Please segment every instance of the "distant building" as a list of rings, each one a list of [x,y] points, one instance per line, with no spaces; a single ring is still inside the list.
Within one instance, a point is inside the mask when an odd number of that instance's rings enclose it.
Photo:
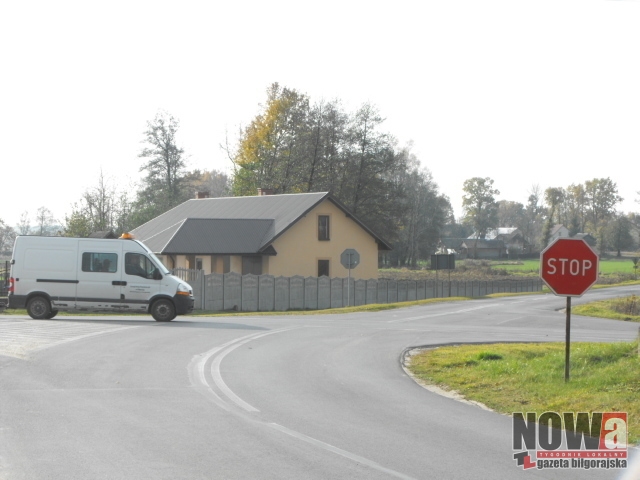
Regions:
[[[570,233],[568,228],[561,224],[556,224],[551,230],[548,244],[550,244],[554,241],[559,238],[570,238]]]

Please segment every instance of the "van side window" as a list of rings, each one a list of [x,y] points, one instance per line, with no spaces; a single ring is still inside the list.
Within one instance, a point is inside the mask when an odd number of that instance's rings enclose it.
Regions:
[[[149,279],[153,278],[156,269],[152,262],[144,255],[136,253],[125,253],[125,273],[129,275],[134,275]]]
[[[82,257],[82,272],[98,272],[115,273],[117,270],[117,254],[113,253],[103,253],[83,252]]]

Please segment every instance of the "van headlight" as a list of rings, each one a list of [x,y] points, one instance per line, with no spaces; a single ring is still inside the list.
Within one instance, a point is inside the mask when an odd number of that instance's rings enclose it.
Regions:
[[[182,295],[189,296],[193,293],[192,292],[188,286],[184,284],[180,283],[177,288],[177,295]]]

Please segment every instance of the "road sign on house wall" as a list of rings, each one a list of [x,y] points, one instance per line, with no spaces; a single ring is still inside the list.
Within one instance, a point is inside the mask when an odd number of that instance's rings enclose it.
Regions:
[[[360,262],[360,256],[358,252],[354,249],[349,248],[343,251],[341,255],[341,263],[344,267],[348,269],[352,269],[356,267]]]

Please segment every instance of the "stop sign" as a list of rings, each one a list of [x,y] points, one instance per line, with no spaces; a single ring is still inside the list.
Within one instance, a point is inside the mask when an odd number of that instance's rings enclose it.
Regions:
[[[559,238],[544,250],[541,254],[541,264],[540,277],[556,295],[567,296],[581,296],[598,280],[598,256],[586,242],[581,239]]]

